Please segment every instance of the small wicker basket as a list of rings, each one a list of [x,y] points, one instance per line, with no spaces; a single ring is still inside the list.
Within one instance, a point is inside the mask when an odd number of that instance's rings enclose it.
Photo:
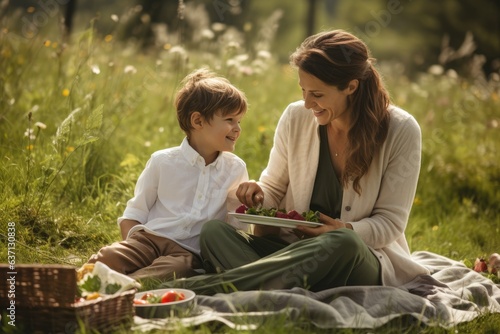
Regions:
[[[107,332],[119,329],[129,329],[132,325],[134,314],[133,300],[136,290],[129,290],[115,296],[108,296],[85,302],[75,303],[77,288],[75,267],[60,265],[16,265],[14,271],[10,270],[8,265],[1,264],[0,269],[1,274],[0,287],[0,312],[2,316],[2,327],[9,326],[9,314],[14,315],[15,319],[16,330],[24,332],[41,333],[75,333],[82,325],[87,330],[96,330],[100,332]],[[16,310],[8,309],[13,299]]]

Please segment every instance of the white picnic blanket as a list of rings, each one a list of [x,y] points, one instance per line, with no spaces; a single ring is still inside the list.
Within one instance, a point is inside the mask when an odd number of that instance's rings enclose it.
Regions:
[[[152,329],[186,327],[193,326],[208,322],[219,322],[235,329],[248,330],[257,329],[262,322],[272,317],[286,317],[287,321],[310,322],[319,328],[376,328],[398,318],[406,324],[417,323],[448,328],[463,322],[470,321],[487,312],[500,313],[500,287],[484,276],[469,269],[463,263],[429,252],[420,251],[411,254],[415,260],[429,268],[431,275],[418,277],[413,281],[400,288],[373,286],[339,287],[314,293],[300,288],[270,291],[246,291],[210,296],[197,296],[197,307],[191,317],[148,320],[136,317],[134,329],[147,331]]]

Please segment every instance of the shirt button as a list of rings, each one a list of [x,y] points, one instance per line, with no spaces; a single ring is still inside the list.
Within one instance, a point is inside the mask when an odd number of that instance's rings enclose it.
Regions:
[[[350,211],[351,210],[351,206],[346,206],[345,209],[346,211]]]

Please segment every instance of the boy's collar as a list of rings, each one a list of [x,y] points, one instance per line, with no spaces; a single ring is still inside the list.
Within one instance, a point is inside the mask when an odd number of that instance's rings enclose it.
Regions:
[[[186,136],[182,141],[181,146],[181,150],[184,156],[187,160],[192,166],[196,165],[199,161],[204,164],[205,164],[204,158],[193,148],[191,146]],[[219,170],[221,165],[220,164],[220,158],[222,154],[220,151],[217,157],[214,162],[209,165],[212,166]]]

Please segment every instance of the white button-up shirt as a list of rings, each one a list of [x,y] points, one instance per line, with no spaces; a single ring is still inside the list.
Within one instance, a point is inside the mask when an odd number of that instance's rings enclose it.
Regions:
[[[246,165],[242,159],[229,152],[221,152],[214,162],[206,166],[205,161],[189,144],[186,137],[180,146],[154,152],[137,182],[133,198],[128,201],[123,216],[118,219],[118,224],[125,219],[136,220],[142,224],[134,226],[129,232],[129,236],[134,231],[143,229],[151,233],[171,239],[187,249],[197,254],[200,252],[199,237],[202,225],[206,222],[213,219],[227,221],[227,213],[234,210],[240,203],[235,194],[239,184],[248,180]],[[246,229],[249,227],[231,220],[231,224],[238,228]]]

